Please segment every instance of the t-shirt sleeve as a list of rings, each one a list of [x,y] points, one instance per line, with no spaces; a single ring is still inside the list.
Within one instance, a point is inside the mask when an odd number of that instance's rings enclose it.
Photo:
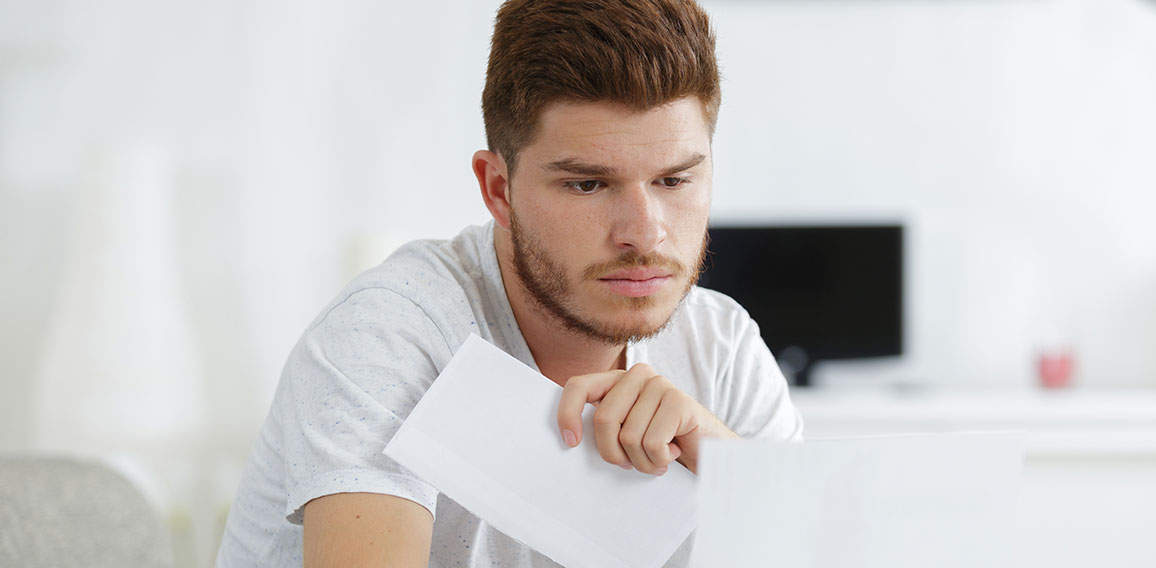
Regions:
[[[717,395],[724,403],[724,413],[719,416],[741,438],[760,438],[802,442],[803,420],[791,400],[786,380],[761,336],[757,325],[744,310],[735,322],[735,350],[729,366],[719,384],[721,391]]]
[[[363,492],[393,495],[419,503],[434,515],[438,493],[435,488],[381,453],[453,353],[441,332],[419,306],[391,290],[376,288],[358,291],[322,315],[296,345],[286,365],[273,411],[283,448],[287,498],[285,514],[290,523],[302,524],[304,505],[314,498],[338,493]]]

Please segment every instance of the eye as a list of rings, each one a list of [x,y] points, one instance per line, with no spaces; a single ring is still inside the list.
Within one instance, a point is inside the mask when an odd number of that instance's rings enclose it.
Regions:
[[[577,181],[565,182],[565,187],[579,194],[588,194],[593,193],[602,187],[603,183],[597,180],[581,180]]]
[[[689,178],[679,177],[672,177],[665,177],[660,179],[659,182],[663,187],[674,188],[679,186],[687,182]]]

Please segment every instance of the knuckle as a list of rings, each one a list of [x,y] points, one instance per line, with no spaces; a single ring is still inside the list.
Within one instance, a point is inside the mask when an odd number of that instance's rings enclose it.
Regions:
[[[628,429],[624,428],[619,434],[618,439],[621,444],[625,446],[636,447],[641,447],[642,441],[642,433],[632,429]]]
[[[667,443],[659,439],[648,439],[643,441],[643,447],[649,456],[664,456],[667,450]]]
[[[655,375],[648,378],[645,383],[645,387],[649,389],[658,388],[663,388],[668,387],[670,383],[664,376],[660,375]]]
[[[604,411],[601,408],[595,412],[592,420],[595,427],[601,427],[616,426],[619,424],[617,419],[615,417]]]
[[[672,388],[663,392],[660,402],[663,404],[674,404],[681,405],[685,403],[689,396],[677,389]]]
[[[572,390],[579,391],[584,390],[586,386],[591,380],[588,375],[580,375],[568,378],[564,386],[564,390]]]

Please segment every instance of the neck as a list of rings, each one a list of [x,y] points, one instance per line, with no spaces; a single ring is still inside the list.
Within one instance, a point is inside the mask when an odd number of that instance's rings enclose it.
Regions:
[[[541,373],[563,387],[570,377],[586,374],[625,368],[625,345],[610,345],[587,337],[566,328],[558,318],[541,307],[524,288],[513,264],[513,247],[508,230],[495,226],[494,233],[495,245],[504,289],[521,332]]]

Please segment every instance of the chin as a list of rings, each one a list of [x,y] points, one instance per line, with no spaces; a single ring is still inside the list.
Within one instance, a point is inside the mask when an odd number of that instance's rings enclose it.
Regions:
[[[630,298],[630,300],[651,300],[651,305],[644,307],[620,308],[600,319],[600,327],[607,330],[613,330],[612,335],[619,337],[628,337],[633,340],[642,339],[654,336],[664,329],[672,318],[679,303],[664,302],[660,304],[651,298]]]
[[[664,330],[673,317],[690,287],[682,282],[683,286],[670,287],[650,296],[632,297],[609,293],[597,287],[586,291],[582,300],[570,306],[585,305],[586,309],[570,312],[563,320],[563,325],[572,331],[603,343],[618,345],[651,337]]]

